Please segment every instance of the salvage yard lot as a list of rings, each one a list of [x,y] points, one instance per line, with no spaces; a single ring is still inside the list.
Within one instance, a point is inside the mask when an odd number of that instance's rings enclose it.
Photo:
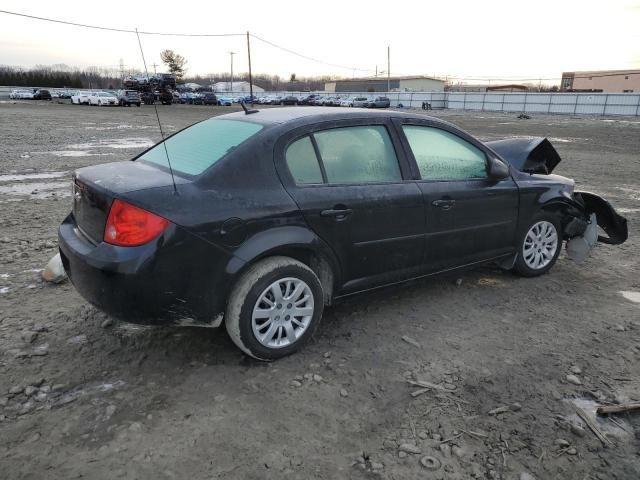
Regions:
[[[578,189],[601,193],[630,221],[629,241],[618,247],[599,245],[585,264],[577,265],[562,255],[551,273],[535,279],[520,278],[490,267],[455,276],[421,281],[352,299],[328,309],[315,340],[299,353],[268,365],[249,360],[235,349],[223,329],[148,329],[117,324],[84,303],[70,284],[43,284],[39,272],[57,249],[57,226],[70,210],[70,172],[85,165],[128,159],[160,139],[152,107],[106,109],[35,103],[0,103],[0,471],[6,479],[38,478],[251,478],[528,479],[634,479],[640,477],[640,416],[624,415],[597,422],[612,442],[605,447],[575,415],[576,405],[591,413],[595,404],[640,401],[640,302],[640,245],[636,226],[640,220],[640,120],[539,116],[521,121],[513,114],[430,111],[485,140],[516,136],[549,136],[564,160],[554,172],[576,179]],[[201,119],[239,107],[158,106],[165,131],[171,133]]]

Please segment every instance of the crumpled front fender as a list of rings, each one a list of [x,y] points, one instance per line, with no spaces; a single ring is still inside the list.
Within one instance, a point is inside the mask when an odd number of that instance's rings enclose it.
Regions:
[[[628,232],[627,219],[618,214],[610,203],[601,197],[589,192],[575,192],[574,197],[579,204],[583,207],[588,217],[594,212],[598,225],[608,236],[598,235],[597,239],[600,242],[615,245],[624,243],[628,237]]]

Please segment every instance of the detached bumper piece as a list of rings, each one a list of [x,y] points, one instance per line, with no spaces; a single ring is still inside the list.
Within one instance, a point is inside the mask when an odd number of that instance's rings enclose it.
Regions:
[[[589,214],[595,213],[597,220],[597,225],[602,228],[608,236],[597,235],[598,242],[616,245],[624,243],[628,237],[627,219],[618,214],[609,202],[598,196],[592,193],[586,192],[575,192],[575,196],[584,206],[585,211]]]
[[[615,245],[624,243],[628,237],[627,220],[616,212],[609,202],[594,194],[586,192],[575,192],[574,197],[582,208],[588,219],[587,221],[575,217],[566,225],[565,232],[570,238],[567,242],[567,253],[570,258],[578,263],[584,262],[597,242]],[[598,226],[605,232],[606,236],[598,234]]]

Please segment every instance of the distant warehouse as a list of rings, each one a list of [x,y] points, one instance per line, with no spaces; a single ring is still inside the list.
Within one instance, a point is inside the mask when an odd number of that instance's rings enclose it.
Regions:
[[[325,91],[332,92],[367,92],[406,91],[444,91],[445,81],[437,78],[422,76],[391,77],[389,79],[382,77],[375,77],[355,79],[337,80],[325,83]]]
[[[635,93],[640,92],[640,70],[603,70],[601,71],[587,71],[563,72],[561,83],[561,91],[582,91],[595,92],[618,93]]]

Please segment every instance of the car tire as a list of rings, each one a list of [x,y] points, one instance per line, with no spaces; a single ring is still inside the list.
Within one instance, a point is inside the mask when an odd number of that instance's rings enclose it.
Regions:
[[[306,265],[290,257],[277,256],[265,259],[251,266],[240,278],[229,296],[225,317],[225,327],[231,339],[245,354],[262,361],[272,361],[291,354],[298,350],[312,337],[320,322],[324,306],[324,295],[322,286],[316,274]],[[301,316],[295,315],[296,303],[301,303],[301,310],[308,311],[309,315]],[[254,316],[254,311],[261,305],[268,308],[261,308],[263,315]],[[274,292],[280,292],[280,302]],[[287,291],[292,298],[287,299]]]
[[[529,222],[519,238],[517,256],[512,272],[525,277],[534,277],[547,273],[556,262],[562,247],[562,231],[559,219],[551,213],[541,212]]]

